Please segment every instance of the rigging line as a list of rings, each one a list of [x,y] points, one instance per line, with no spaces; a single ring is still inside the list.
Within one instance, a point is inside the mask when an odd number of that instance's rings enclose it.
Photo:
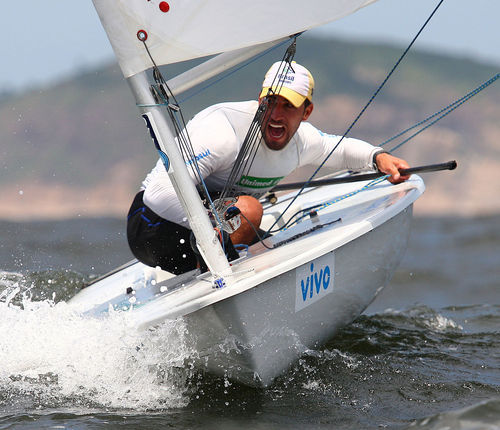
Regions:
[[[221,199],[226,198],[230,193],[234,193],[236,189],[236,182],[244,173],[249,171],[257,153],[261,137],[261,129],[262,125],[266,119],[266,114],[268,110],[273,108],[268,101],[267,96],[259,105],[248,131],[243,142],[235,162],[221,194]],[[291,63],[296,51],[296,42],[297,36],[295,36],[292,42],[288,47],[281,61],[283,64],[282,68],[291,67]],[[271,87],[277,86],[278,94],[283,84],[278,77],[280,71],[278,70],[272,81],[268,95],[273,92]]]
[[[394,147],[389,151],[394,151],[402,146],[419,134],[436,123],[437,122],[452,112],[464,103],[469,100],[472,96],[470,96],[470,97],[460,103],[436,119],[407,138]]]
[[[384,175],[369,182],[362,187],[345,194],[336,197],[331,200],[318,204],[309,207],[298,211],[281,227],[275,230],[266,232],[266,235],[270,233],[275,233],[279,231],[283,231],[288,229],[292,227],[300,221],[310,215],[311,211],[315,211],[318,212],[324,209],[329,207],[334,204],[344,200],[360,193],[370,188],[375,186],[381,182],[387,179],[390,175]]]
[[[246,166],[245,160],[248,160],[247,154],[251,153],[253,147],[256,146],[253,142],[257,141],[256,136],[258,136],[258,127],[255,126],[255,117],[248,131],[242,146],[238,154],[235,162],[229,176],[223,189],[221,193],[221,198],[224,198],[234,191],[237,179],[240,174],[242,166]]]
[[[307,186],[307,185],[317,174],[340,144],[352,129],[385,85],[415,42],[441,5],[445,0],[440,0],[438,4],[427,19],[393,67],[389,73],[354,120],[343,135],[324,160],[305,183],[282,213],[282,215],[287,211]],[[279,216],[269,230],[270,230],[274,227],[280,218]]]
[[[313,211],[323,205],[323,203],[319,204],[318,204],[296,211],[288,220],[284,225],[268,233],[272,233],[270,234],[276,233],[282,230],[285,230],[296,224],[301,220],[306,217],[310,215],[311,211]]]
[[[192,160],[195,159],[195,154],[188,140],[189,136],[186,137],[183,132],[185,125],[183,121],[183,118],[179,119],[176,114],[181,108],[172,105],[169,101],[169,95],[167,94],[168,86],[166,91],[162,86],[164,82],[163,76],[155,69],[154,78],[157,84],[152,86],[155,90],[158,97],[159,97],[165,102],[160,105],[167,107],[168,114],[174,128],[176,138],[183,158],[188,164],[195,178],[200,179],[200,173],[194,168]]]
[[[253,120],[245,138],[222,193],[224,197],[236,191],[236,181],[246,173],[248,173],[255,159],[259,147],[259,143],[261,139],[261,125],[264,121],[266,113],[269,108],[269,104],[262,101],[257,110]]]
[[[327,222],[323,224],[319,224],[312,227],[311,228],[300,233],[295,234],[295,235],[274,244],[272,248],[276,248],[289,243],[306,235],[314,232],[326,226],[328,226],[342,221],[342,218],[337,218],[337,219]]]
[[[186,125],[179,106],[174,107],[169,103],[167,94],[157,90],[160,96],[164,101],[163,105],[167,106],[167,111],[172,124],[174,128],[179,148],[182,156],[189,168],[190,168],[194,178],[201,184],[201,190],[205,197],[207,204],[212,208],[214,207],[213,202],[207,189],[197,162],[196,156],[190,141],[189,135],[186,130]],[[166,82],[158,71],[159,75],[155,76],[158,86]],[[220,227],[223,223],[215,213],[215,219]],[[165,85],[168,91],[176,101],[167,85]],[[179,115],[181,119],[178,118]]]
[[[423,120],[401,132],[389,139],[380,144],[381,147],[392,141],[405,134],[411,130],[416,128],[424,124],[433,118],[443,113],[444,114],[427,126],[423,128],[417,133],[408,138],[398,145],[391,149],[391,151],[395,150],[401,146],[409,140],[444,117],[452,112],[464,103],[490,85],[496,81],[500,76],[500,74],[497,74],[464,96],[450,104],[444,108]]]
[[[389,177],[391,175],[384,175],[371,181],[360,188],[351,192],[339,196],[329,201],[321,203],[299,211],[294,214],[283,226],[273,231],[270,228],[262,237],[251,221],[241,211],[241,216],[246,220],[248,224],[253,230],[260,243],[267,249],[273,249],[305,235],[325,226],[341,221],[341,218],[321,224],[317,225],[310,229],[292,236],[290,239],[285,239],[284,241],[276,243],[271,246],[267,245],[264,241],[264,239],[281,230],[286,230],[291,227],[299,221],[309,215],[311,210],[318,208],[317,211],[324,209],[338,202],[351,197],[363,191],[376,185]],[[301,213],[302,211],[304,215],[297,219],[293,220],[293,218]],[[306,210],[309,213],[305,214]]]
[[[165,103],[163,103],[167,108],[168,114],[174,129],[178,145],[184,160],[188,165],[194,177],[198,182],[202,182],[202,176],[196,161],[196,156],[190,140],[189,135],[186,131],[186,124],[180,108],[175,97],[166,83],[161,73],[158,69],[155,69],[153,74],[158,87],[155,87],[158,94]],[[175,105],[169,102],[170,97],[174,99]]]
[[[216,222],[222,230],[222,223],[215,208],[209,192],[201,174],[192,146],[189,135],[186,129],[186,123],[180,106],[175,96],[164,79],[159,69],[150,52],[145,40],[140,39],[153,65],[153,76],[159,80],[162,85],[162,88],[166,89],[174,101],[177,109],[174,110],[180,115],[180,121],[176,117],[168,99],[168,94],[165,94],[166,100],[163,96],[163,92],[159,91],[160,96],[163,98],[169,113],[170,118],[176,132],[181,151],[184,145],[185,149],[193,155],[189,160],[192,160],[192,170],[195,177],[198,177],[207,201],[214,215]],[[182,130],[180,130],[179,121],[182,125]],[[195,173],[193,169],[196,169],[197,174]]]

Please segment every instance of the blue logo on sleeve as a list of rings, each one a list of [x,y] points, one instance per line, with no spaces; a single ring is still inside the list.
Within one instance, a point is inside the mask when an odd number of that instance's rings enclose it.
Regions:
[[[186,165],[188,165],[188,166],[192,164],[196,161],[198,161],[209,156],[211,154],[210,149],[207,149],[207,150],[196,155],[192,158],[187,161],[186,160]]]

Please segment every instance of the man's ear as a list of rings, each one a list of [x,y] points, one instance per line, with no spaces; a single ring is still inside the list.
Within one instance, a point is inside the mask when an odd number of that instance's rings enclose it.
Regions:
[[[305,121],[308,119],[312,112],[314,107],[313,103],[310,103],[304,110],[304,112],[302,120]]]

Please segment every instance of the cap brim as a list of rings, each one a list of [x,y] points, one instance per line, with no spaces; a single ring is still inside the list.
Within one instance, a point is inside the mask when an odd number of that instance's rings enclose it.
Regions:
[[[286,87],[282,87],[280,88],[272,88],[272,94],[284,97],[286,99],[291,103],[297,108],[303,104],[307,97],[300,94]],[[270,87],[264,87],[260,94],[260,98],[266,97],[269,93]]]

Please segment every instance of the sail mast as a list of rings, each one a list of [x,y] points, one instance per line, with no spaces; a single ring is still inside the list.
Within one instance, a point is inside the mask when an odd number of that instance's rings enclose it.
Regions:
[[[145,72],[141,72],[128,78],[127,81],[135,97],[155,145],[159,150],[176,193],[186,213],[190,226],[196,238],[199,249],[216,281],[231,274],[231,268],[224,253],[205,208],[202,203],[193,181],[190,176],[183,158],[175,142],[175,133],[172,125],[166,120],[160,107],[156,103],[150,91],[149,83]]]

